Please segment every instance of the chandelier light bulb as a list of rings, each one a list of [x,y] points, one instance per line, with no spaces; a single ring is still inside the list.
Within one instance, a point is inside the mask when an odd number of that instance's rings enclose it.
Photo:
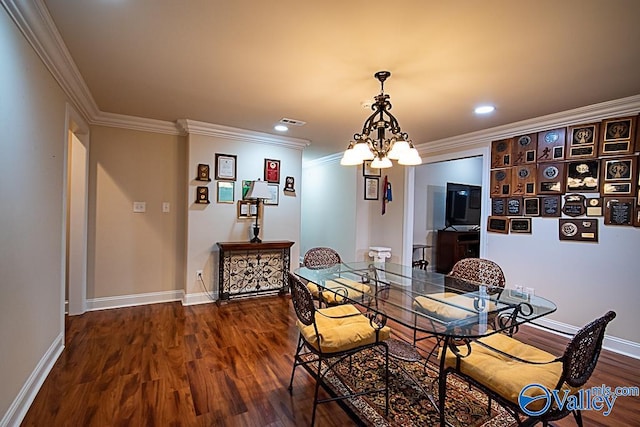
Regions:
[[[386,156],[382,158],[378,157],[377,157],[373,160],[371,164],[371,168],[381,169],[388,168],[392,166],[392,161]]]

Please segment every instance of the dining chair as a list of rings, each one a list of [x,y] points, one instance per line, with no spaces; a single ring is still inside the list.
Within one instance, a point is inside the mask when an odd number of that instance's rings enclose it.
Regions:
[[[370,293],[370,288],[367,284],[345,279],[338,281],[329,281],[324,284],[324,289],[320,289],[316,283],[312,282],[307,282],[307,287],[310,291],[314,299],[318,301],[319,305],[323,304],[330,306],[341,304],[347,302],[347,300],[358,300]],[[303,257],[303,266],[310,269],[328,269],[341,263],[341,258],[337,251],[328,247],[315,247],[308,250]]]
[[[551,421],[559,420],[572,413],[578,426],[582,426],[581,410],[558,405],[552,397],[556,389],[561,397],[577,394],[590,377],[596,366],[601,350],[606,327],[616,316],[616,312],[611,311],[588,324],[578,331],[568,343],[563,354],[559,357],[530,345],[524,343],[504,334],[494,334],[463,346],[453,347],[445,354],[444,389],[442,396],[446,396],[446,387],[447,375],[452,374],[464,378],[489,396],[489,413],[491,409],[491,399],[495,400],[509,412],[519,425],[531,425],[541,422],[546,425]]]
[[[289,272],[289,282],[292,294],[292,300],[297,318],[296,326],[300,332],[289,385],[289,390],[292,394],[295,369],[303,365],[316,380],[311,425],[315,423],[317,404],[352,398],[366,394],[385,393],[385,416],[388,415],[389,401],[388,383],[389,371],[389,351],[386,341],[390,335],[390,328],[385,325],[386,319],[379,316],[368,317],[352,304],[344,304],[323,308],[316,308],[310,291],[297,276]],[[379,349],[384,356],[384,368],[380,374],[384,380],[384,387],[375,387],[365,390],[353,390],[343,382],[345,392],[335,396],[322,399],[319,398],[319,386],[338,364],[345,359],[364,350],[375,348]],[[340,380],[340,375],[334,376]]]

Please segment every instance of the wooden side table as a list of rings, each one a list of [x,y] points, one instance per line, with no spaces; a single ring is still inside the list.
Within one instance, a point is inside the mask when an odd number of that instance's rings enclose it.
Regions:
[[[249,296],[274,293],[283,294],[288,292],[288,274],[290,267],[290,249],[294,242],[288,241],[264,241],[260,243],[240,242],[217,242],[219,250],[218,277],[219,300],[226,300],[237,297]]]

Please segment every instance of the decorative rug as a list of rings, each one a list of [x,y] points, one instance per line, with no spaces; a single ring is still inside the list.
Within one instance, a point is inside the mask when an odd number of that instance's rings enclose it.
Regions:
[[[426,394],[431,392],[434,402],[438,402],[437,372],[438,368],[434,366],[425,369],[424,360],[420,362],[405,362],[390,357],[389,370],[389,416],[384,418],[385,401],[383,392],[339,401],[364,426],[431,426],[439,424],[439,413]],[[445,410],[447,423],[453,426],[476,427],[510,427],[516,424],[514,419],[501,407],[493,401],[491,415],[488,414],[488,400],[485,394],[472,387],[450,374],[447,381],[447,394]],[[378,350],[370,349],[353,355],[350,367],[348,358],[339,363],[325,378],[326,386],[336,395],[346,394],[346,385],[355,390],[360,390],[384,387],[383,377],[384,371],[384,357]],[[317,371],[317,365],[309,364],[309,368]],[[308,355],[309,360],[314,356]]]

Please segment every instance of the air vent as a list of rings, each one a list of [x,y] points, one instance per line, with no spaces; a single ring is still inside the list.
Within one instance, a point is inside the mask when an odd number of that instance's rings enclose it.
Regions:
[[[288,118],[282,118],[280,121],[280,123],[287,125],[294,126],[302,126],[306,124],[306,122],[299,120],[292,119]]]

